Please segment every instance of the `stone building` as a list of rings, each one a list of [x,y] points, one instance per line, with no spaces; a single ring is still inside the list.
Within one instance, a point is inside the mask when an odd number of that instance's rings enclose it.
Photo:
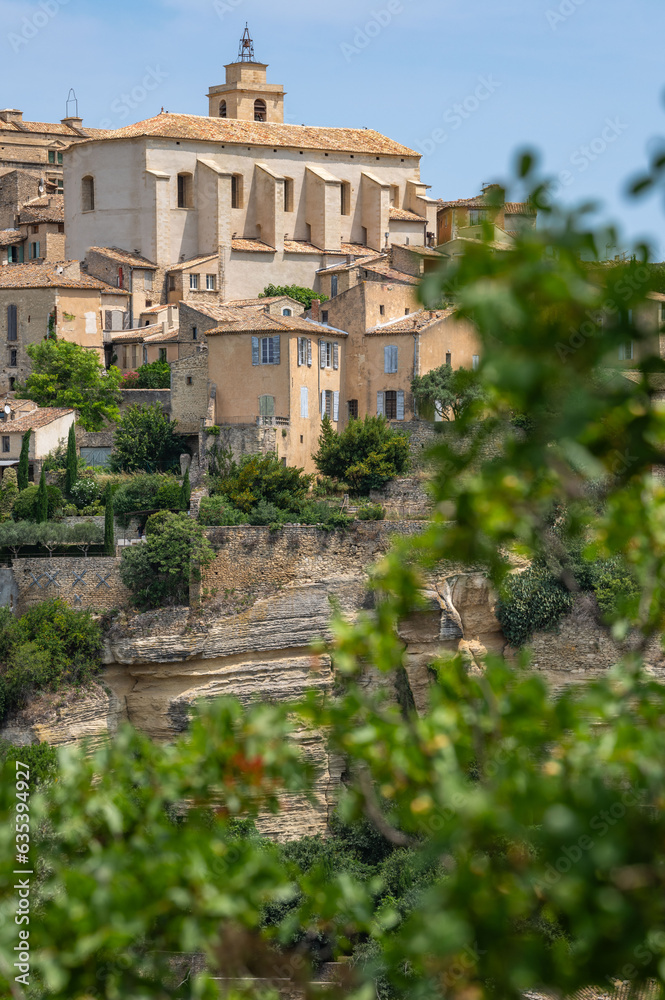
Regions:
[[[98,353],[100,360],[104,361],[104,329],[110,315],[116,311],[121,313],[127,310],[127,293],[81,273],[78,260],[57,264],[20,264],[0,268],[0,345],[4,343],[4,357],[0,357],[0,386],[12,390],[16,380],[24,381],[31,371],[31,363],[26,350],[28,345],[52,336],[73,342]]]
[[[217,264],[200,273],[216,278],[218,300],[256,296],[269,282],[312,286],[322,266],[415,237],[424,245],[435,231],[437,206],[420,177],[420,154],[371,130],[287,125],[282,120],[283,90],[267,83],[266,65],[243,59],[226,67],[226,84],[210,89],[208,117],[166,113],[85,142],[64,156],[67,197],[66,222],[68,254],[83,258],[91,246],[114,246],[137,252],[167,271],[195,258],[219,257]]]
[[[143,313],[154,305],[162,303],[164,274],[159,275],[157,266],[137,252],[129,252],[113,247],[105,247],[93,246],[88,249],[83,266],[85,273],[106,283],[129,293],[128,304],[128,314],[124,321],[124,328],[132,329]]]
[[[0,469],[4,472],[4,468],[18,466],[22,446],[23,436],[29,429],[33,432],[30,439],[28,478],[33,481],[40,476],[42,463],[52,451],[67,440],[70,428],[75,423],[76,411],[68,408],[39,407],[31,400],[15,400],[7,398],[0,400]]]
[[[480,239],[483,235],[483,225],[490,224],[493,228],[493,240],[501,245],[511,245],[514,237],[525,230],[534,229],[537,224],[537,210],[528,202],[517,203],[504,201],[501,186],[492,184],[484,186],[481,193],[476,197],[451,201],[438,200],[437,225],[437,244],[440,250],[452,252],[448,245],[459,239]]]

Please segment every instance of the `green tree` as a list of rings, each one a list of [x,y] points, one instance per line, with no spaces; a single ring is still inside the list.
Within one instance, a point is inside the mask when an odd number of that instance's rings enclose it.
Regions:
[[[171,370],[168,362],[162,361],[156,361],[149,364],[145,364],[137,369],[137,373],[136,388],[147,389],[170,389],[171,385]]]
[[[19,491],[26,489],[29,484],[28,476],[29,472],[29,458],[30,438],[33,431],[29,430],[24,433],[22,440],[22,444],[17,472],[18,480],[18,485]]]
[[[14,504],[12,515],[15,521],[39,521],[38,501],[39,497],[39,486],[33,483],[20,493]],[[49,484],[46,488],[48,507],[48,516],[51,520],[61,512],[63,505],[62,493],[56,486]]]
[[[469,406],[482,400],[483,392],[478,373],[464,368],[455,369],[449,364],[444,364],[422,376],[414,376],[411,385],[411,390],[421,411],[432,410],[441,420],[456,420]]]
[[[115,538],[114,515],[114,498],[113,491],[110,484],[106,487],[105,502],[104,541],[104,554],[108,556],[115,556]]]
[[[347,482],[352,492],[358,494],[366,494],[372,489],[378,489],[391,479],[405,471],[409,460],[409,442],[406,436],[392,429],[385,417],[374,417],[367,415],[363,421],[353,419],[342,432],[336,432],[327,416],[323,419],[318,451],[314,456],[314,462],[321,473]]]
[[[176,434],[176,422],[168,419],[159,404],[133,404],[127,408],[118,424],[114,437],[114,445],[110,463],[111,470],[130,472],[138,471],[147,472],[163,471],[175,466],[183,449],[183,444]]]
[[[328,301],[328,297],[309,288],[293,285],[286,285],[278,286],[270,284],[264,288],[263,292],[259,293],[260,298],[267,297],[288,296],[303,304],[304,308],[308,310],[311,309],[313,299],[318,299],[322,302]]]
[[[42,523],[48,521],[49,511],[48,496],[44,470],[42,469],[40,477],[36,500],[35,518],[38,523]]]
[[[136,474],[126,482],[121,484],[114,494],[114,505],[116,514],[125,526],[129,519],[132,515],[137,515],[144,524],[148,515],[158,510],[181,510],[182,486],[172,474]]]
[[[187,510],[188,508],[191,496],[191,487],[189,471],[189,467],[187,467],[182,485],[181,502],[181,506],[183,510]]]
[[[212,549],[200,525],[186,514],[163,513],[160,517],[160,523],[147,535],[144,543],[124,550],[122,554],[120,573],[122,581],[132,593],[136,606],[141,609],[157,608],[167,605],[188,605],[190,582],[198,577],[201,567],[210,563],[214,557]]]
[[[0,493],[0,521],[5,521],[11,518],[14,505],[19,494],[17,482],[17,471],[12,467],[8,467],[4,471]]]
[[[78,457],[75,430],[75,424],[72,424],[69,430],[66,459],[66,471],[64,488],[66,497],[71,497],[71,493],[78,477]]]
[[[100,431],[107,421],[113,422],[118,420],[120,415],[118,405],[121,399],[119,388],[122,376],[118,368],[112,367],[106,371],[95,352],[68,341],[50,339],[28,345],[27,351],[32,363],[32,372],[25,384],[18,389],[18,396],[32,399],[41,406],[68,407],[78,411],[80,425],[87,431]]]

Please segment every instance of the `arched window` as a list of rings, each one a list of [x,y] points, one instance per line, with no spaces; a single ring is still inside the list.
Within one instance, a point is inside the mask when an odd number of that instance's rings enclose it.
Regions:
[[[241,209],[243,206],[243,178],[241,174],[232,174],[231,208],[236,209]]]
[[[225,100],[221,100],[219,107],[219,118],[227,118],[227,105]]]
[[[290,308],[283,308],[282,311],[282,316],[284,316],[289,317],[293,315],[292,309]]]
[[[91,176],[87,176],[82,179],[82,212],[94,211],[95,207],[95,191],[94,178]]]
[[[267,119],[267,113],[266,102],[261,99],[257,99],[254,104],[254,120],[260,122],[265,122]]]
[[[192,175],[187,173],[178,174],[177,181],[178,188],[177,193],[177,200],[178,208],[192,208]]]

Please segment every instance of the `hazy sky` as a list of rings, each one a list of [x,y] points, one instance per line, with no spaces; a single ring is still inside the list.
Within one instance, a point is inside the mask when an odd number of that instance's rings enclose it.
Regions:
[[[161,111],[207,114],[207,87],[224,82],[224,64],[234,60],[246,19],[254,39],[256,60],[269,63],[269,81],[285,85],[288,123],[374,128],[424,153],[421,173],[433,196],[451,199],[474,195],[484,181],[507,178],[515,149],[529,143],[541,151],[546,172],[559,176],[562,196],[571,202],[600,199],[628,237],[649,235],[661,260],[665,254],[662,204],[656,197],[630,206],[623,196],[625,181],[665,140],[664,80],[665,3],[661,0],[338,0],[334,3],[298,0],[278,4],[267,0],[51,0],[0,0],[0,106],[21,108],[27,120],[58,120],[64,116],[68,89],[74,87],[85,124],[117,128]]]

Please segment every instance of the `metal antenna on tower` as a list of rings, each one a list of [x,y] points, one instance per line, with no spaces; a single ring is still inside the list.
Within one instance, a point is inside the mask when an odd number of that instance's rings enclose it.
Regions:
[[[243,62],[254,62],[254,48],[253,41],[250,35],[247,21],[245,30],[240,41],[238,57],[238,61]]]
[[[74,89],[70,88],[66,104],[66,118],[74,117],[77,118],[79,117],[78,108],[78,101]],[[70,115],[70,111],[69,110],[70,104],[74,104],[74,115]]]

